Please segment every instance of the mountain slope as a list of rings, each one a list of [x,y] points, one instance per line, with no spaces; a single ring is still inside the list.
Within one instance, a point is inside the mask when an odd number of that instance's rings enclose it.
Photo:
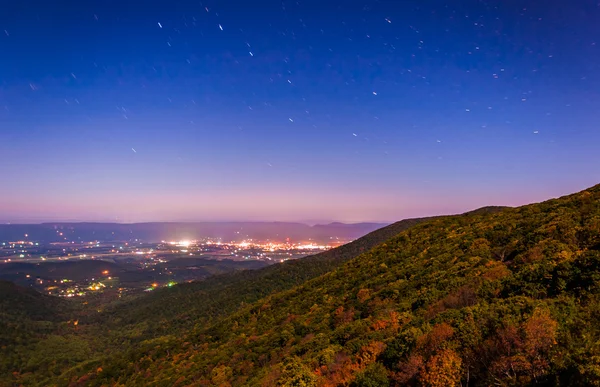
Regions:
[[[55,320],[59,319],[57,311],[67,304],[58,298],[46,296],[39,293],[34,290],[18,286],[10,282],[6,281],[0,280],[0,313],[4,313],[15,317],[33,320]]]
[[[405,230],[428,219],[422,218],[403,220],[377,230],[347,244],[315,255],[270,266],[259,270],[245,271],[232,274],[214,276],[205,280],[161,290],[147,296],[119,306],[106,312],[95,320],[116,327],[127,325],[139,325],[140,320],[145,322],[144,333],[137,338],[158,337],[167,334],[173,334],[175,330],[181,329],[186,330],[195,326],[204,324],[211,319],[231,313],[245,304],[252,303],[270,294],[291,288],[330,271],[345,262],[365,252]]]
[[[14,372],[20,373],[28,363],[39,365],[31,356],[38,343],[42,343],[51,333],[56,331],[65,314],[70,310],[69,304],[63,300],[54,297],[43,295],[32,289],[21,287],[9,282],[0,280],[0,385],[9,385],[6,376]]]
[[[290,290],[279,292],[217,321],[211,326],[184,340],[168,337],[146,342],[136,353],[114,356],[82,374],[88,385],[116,384],[134,385],[243,385],[322,386],[447,385],[599,385],[600,378],[600,327],[595,323],[600,317],[600,185],[580,193],[538,204],[497,212],[438,218],[412,227],[372,250],[323,275]]]
[[[320,275],[382,242],[423,220],[413,219],[399,222],[371,233],[347,245],[307,258],[270,266],[262,270],[242,272],[211,277],[207,280],[167,288],[99,313],[91,304],[86,308],[74,308],[64,320],[78,321],[77,330],[68,324],[49,324],[43,335],[32,336],[25,346],[8,348],[10,353],[19,354],[13,358],[4,357],[0,363],[0,368],[16,373],[13,378],[4,379],[0,376],[0,383],[47,386],[52,384],[51,379],[63,370],[74,366],[71,373],[88,364],[102,363],[102,359],[116,352],[127,352],[134,356],[145,347],[145,342],[150,339],[167,340],[173,337],[183,339],[212,319],[231,313],[246,303],[251,303],[273,292],[288,289],[309,279]],[[48,351],[66,352],[52,368],[47,364],[57,357]],[[48,300],[54,299],[29,290],[33,294]],[[21,267],[17,267],[17,272],[22,272]],[[29,304],[23,299],[22,305]],[[87,361],[77,361],[83,357]]]

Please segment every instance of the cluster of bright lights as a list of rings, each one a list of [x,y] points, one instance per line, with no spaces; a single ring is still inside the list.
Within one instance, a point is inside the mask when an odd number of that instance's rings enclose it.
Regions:
[[[314,243],[303,243],[299,244],[285,243],[277,243],[273,242],[261,243],[250,241],[243,241],[238,243],[234,242],[231,243],[232,246],[239,249],[253,248],[257,248],[270,251],[272,252],[282,250],[326,250],[332,248],[332,246],[324,245],[318,245]]]
[[[169,244],[178,247],[188,247],[196,242],[194,241],[187,240],[184,240],[180,241],[171,241],[167,243]],[[163,242],[164,244],[164,241]]]
[[[99,282],[97,283],[93,283],[87,288],[90,290],[94,291],[98,291],[106,287],[103,283]]]
[[[160,284],[156,283],[152,283],[150,287],[144,290],[147,292],[152,291],[155,289],[160,287]],[[176,285],[178,283],[174,281],[171,281],[164,285],[166,287],[172,287]]]
[[[320,245],[310,242],[303,242],[296,244],[287,242],[283,243],[273,242],[256,242],[252,240],[244,240],[240,242],[234,242],[234,241],[227,243],[211,241],[206,241],[199,244],[197,241],[185,240],[173,241],[167,242],[163,241],[163,243],[178,247],[187,248],[191,246],[200,244],[201,245],[210,246],[214,245],[219,246],[229,246],[238,249],[242,249],[255,248],[272,251],[283,250],[326,250],[335,247],[330,245]]]
[[[318,245],[314,244],[310,243],[312,244],[308,244],[296,246],[296,248],[300,249],[313,250],[322,250],[330,248],[329,246]]]

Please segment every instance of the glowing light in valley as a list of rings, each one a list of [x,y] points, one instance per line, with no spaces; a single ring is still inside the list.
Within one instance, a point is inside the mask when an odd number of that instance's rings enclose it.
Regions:
[[[88,289],[93,291],[97,291],[101,290],[101,289],[106,287],[103,283],[99,282],[97,283],[92,283],[88,288]]]

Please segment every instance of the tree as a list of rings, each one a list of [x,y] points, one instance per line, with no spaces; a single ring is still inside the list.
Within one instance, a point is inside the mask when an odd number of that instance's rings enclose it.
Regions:
[[[300,358],[296,357],[292,357],[285,362],[282,368],[281,375],[277,382],[277,386],[286,387],[309,387],[316,386],[317,377],[302,363]]]
[[[391,384],[388,378],[389,371],[380,363],[373,363],[368,366],[362,371],[358,372],[355,379],[351,384],[352,387],[387,387]]]
[[[216,386],[223,387],[227,387],[231,386],[230,382],[229,382],[231,378],[233,373],[230,367],[223,365],[215,367],[212,371],[212,376],[211,380]]]
[[[525,351],[531,364],[531,376],[536,380],[547,373],[549,366],[549,356],[550,350],[556,343],[557,322],[551,318],[549,311],[545,309],[537,309],[532,316],[525,323],[523,328],[525,339]]]
[[[461,358],[451,349],[445,349],[430,358],[427,362],[424,371],[421,373],[420,378],[421,383],[425,386],[436,387],[454,387],[460,385],[461,364],[462,364]]]

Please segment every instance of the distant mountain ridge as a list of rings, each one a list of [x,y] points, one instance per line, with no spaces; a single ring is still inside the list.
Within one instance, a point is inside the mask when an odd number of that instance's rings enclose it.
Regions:
[[[26,240],[48,243],[52,242],[101,240],[106,241],[140,240],[146,242],[159,242],[163,240],[181,240],[205,238],[221,239],[225,241],[235,241],[244,239],[273,240],[283,241],[289,238],[291,242],[305,241],[309,240],[321,243],[327,242],[337,238],[344,241],[353,240],[388,224],[382,223],[359,223],[351,224],[335,223],[310,226],[302,223],[282,222],[160,222],[127,224],[123,223],[96,223],[85,222],[79,223],[6,224],[0,225],[0,242]]]

